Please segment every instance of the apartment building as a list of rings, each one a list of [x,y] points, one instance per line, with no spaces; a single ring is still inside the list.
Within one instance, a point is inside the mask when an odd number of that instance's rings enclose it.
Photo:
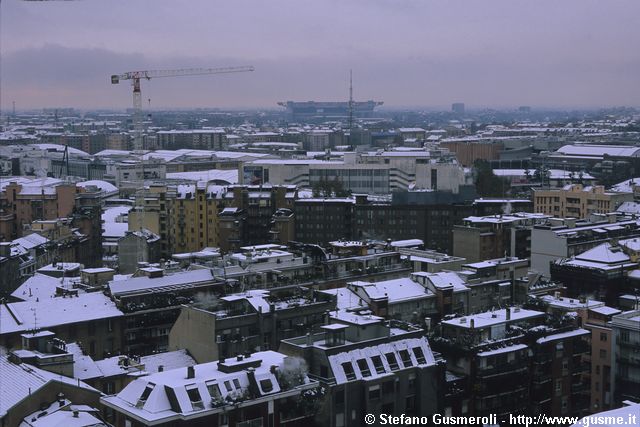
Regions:
[[[633,201],[633,193],[613,192],[607,192],[603,186],[589,186],[585,187],[580,184],[572,184],[564,186],[560,189],[535,189],[533,197],[534,203],[534,212],[562,218],[587,218],[590,214],[597,213],[607,213],[614,212],[622,203]]]
[[[612,347],[613,351],[611,363],[611,368],[613,380],[612,388],[613,402],[614,406],[619,406],[623,401],[627,400],[636,401],[640,400],[640,358],[638,355],[638,348],[640,348],[640,310],[632,310],[613,316],[610,324],[612,331],[613,338]]]

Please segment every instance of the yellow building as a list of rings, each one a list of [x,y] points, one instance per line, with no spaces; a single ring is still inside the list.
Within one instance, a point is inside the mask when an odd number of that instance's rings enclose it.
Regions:
[[[162,256],[168,259],[173,253],[196,252],[206,247],[218,247],[224,251],[233,250],[247,244],[264,244],[270,241],[270,235],[272,216],[278,209],[285,208],[292,209],[297,193],[295,186],[247,186],[243,185],[223,186],[200,183],[169,186],[165,185],[153,185],[136,193],[136,204],[129,214],[129,230],[134,231],[144,228],[160,236]]]
[[[629,201],[633,201],[633,193],[627,192],[607,192],[603,186],[590,186],[584,187],[579,184],[567,185],[560,189],[540,189],[534,190],[534,212],[541,213],[557,217],[587,218],[591,213],[609,213],[614,211],[624,202]]]

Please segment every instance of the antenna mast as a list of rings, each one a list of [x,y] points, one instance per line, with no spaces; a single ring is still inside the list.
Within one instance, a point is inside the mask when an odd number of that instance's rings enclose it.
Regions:
[[[353,122],[353,106],[354,108],[353,95],[352,74],[352,70],[350,70],[350,76],[349,97],[349,120],[350,140],[352,136]]]

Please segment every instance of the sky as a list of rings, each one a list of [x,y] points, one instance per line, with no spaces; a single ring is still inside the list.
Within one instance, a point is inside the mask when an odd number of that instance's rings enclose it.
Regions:
[[[355,100],[383,100],[385,107],[449,108],[452,102],[464,102],[468,108],[506,108],[527,105],[536,107],[585,108],[640,105],[640,0],[351,0],[114,0],[36,1],[0,0],[0,33],[1,109],[10,109],[14,100],[17,109],[58,107],[126,109],[132,105],[131,88],[127,81],[111,86],[110,75],[134,70],[253,65],[256,71],[250,73],[166,78],[143,82],[144,108],[218,107],[223,108],[277,108],[277,101],[348,100],[349,70],[353,70]]]

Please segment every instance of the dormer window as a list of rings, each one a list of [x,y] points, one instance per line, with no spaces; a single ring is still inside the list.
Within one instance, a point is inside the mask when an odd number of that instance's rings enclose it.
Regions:
[[[260,381],[260,387],[263,393],[268,393],[272,391],[273,391],[273,385],[271,380],[267,378]]]
[[[371,357],[371,359],[374,365],[377,374],[381,374],[385,373],[385,369],[380,356],[376,355]]]
[[[404,349],[399,351],[404,367],[411,367],[412,365],[412,363],[408,350]]]
[[[344,362],[343,364],[342,362],[342,367],[346,376],[347,380],[351,381],[352,380],[356,379],[355,373],[351,362]]]
[[[413,352],[416,359],[419,364],[426,364],[426,359],[423,351],[421,347],[415,347],[414,349],[413,347]]]
[[[358,366],[363,377],[367,377],[371,376],[371,373],[367,362],[366,359],[359,359],[357,362]]]
[[[394,353],[388,353],[385,355],[391,370],[394,371],[399,369],[399,365],[398,364],[397,359]]]
[[[204,405],[197,385],[191,385],[185,387],[186,390],[193,409],[195,411],[204,409]]]
[[[156,385],[152,383],[148,383],[138,401],[136,405],[136,408],[142,408],[146,402],[149,397],[155,386]]]

